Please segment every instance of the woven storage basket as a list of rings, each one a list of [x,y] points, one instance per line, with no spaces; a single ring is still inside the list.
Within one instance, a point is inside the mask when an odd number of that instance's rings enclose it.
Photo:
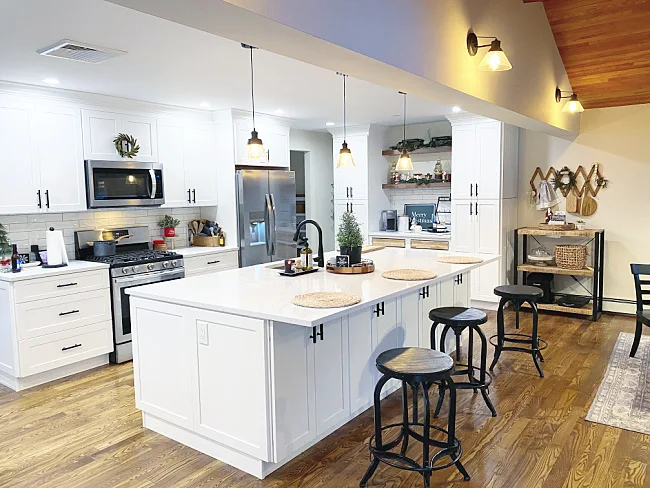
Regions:
[[[583,269],[586,267],[587,259],[587,246],[581,245],[557,245],[555,248],[555,256],[557,267],[565,269]]]
[[[192,245],[198,247],[219,247],[219,238],[211,236],[210,237],[204,236],[194,235],[192,238]]]

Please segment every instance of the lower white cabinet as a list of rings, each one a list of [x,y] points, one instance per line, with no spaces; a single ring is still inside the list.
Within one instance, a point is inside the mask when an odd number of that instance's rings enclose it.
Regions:
[[[338,229],[341,223],[342,215],[346,212],[350,212],[354,214],[359,224],[362,235],[364,239],[364,243],[368,243],[368,205],[367,200],[335,200],[334,204],[335,220],[335,229]]]
[[[352,414],[359,413],[372,405],[376,367],[372,360],[373,352],[373,337],[372,316],[374,310],[364,309],[348,316],[349,323],[354,325],[348,328],[349,354],[349,365],[350,407]]]
[[[217,252],[191,256],[184,256],[185,277],[189,277],[212,273],[225,270],[238,268],[238,250]],[[183,249],[176,251],[183,255]]]
[[[103,362],[108,362],[108,353],[113,352],[112,320],[108,269],[94,269],[61,275],[47,276],[10,282],[0,280],[0,383],[17,391],[60,378],[96,366],[102,363],[84,365],[84,361],[103,356]]]

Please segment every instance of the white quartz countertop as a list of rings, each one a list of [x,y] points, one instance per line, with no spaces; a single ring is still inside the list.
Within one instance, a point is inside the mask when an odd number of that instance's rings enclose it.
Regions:
[[[483,263],[467,265],[442,264],[436,261],[437,256],[461,254],[442,251],[388,248],[365,254],[364,258],[372,259],[375,264],[375,272],[362,275],[340,275],[329,273],[322,269],[317,272],[301,276],[291,277],[280,276],[277,269],[270,269],[268,264],[224,271],[217,274],[211,274],[131,288],[127,292],[132,296],[208,310],[283,322],[310,327],[373,305],[388,298],[398,296],[426,285],[449,279],[453,276],[471,270],[499,259],[499,255],[476,255],[484,259]],[[354,306],[342,308],[319,309],[300,307],[292,303],[293,296],[311,292],[329,292],[333,291],[349,293],[361,297],[361,302]],[[381,275],[385,270],[408,268],[431,270],[437,274],[436,279],[420,281],[400,281],[384,279]],[[326,260],[336,253],[326,253]]]
[[[81,261],[71,260],[68,266],[60,268],[43,268],[40,266],[36,267],[24,268],[18,273],[0,273],[0,281],[13,282],[25,280],[36,279],[62,275],[72,274],[99,269],[108,269],[109,265],[101,263],[97,263],[85,261]]]
[[[400,238],[413,239],[428,240],[449,241],[451,236],[451,232],[443,233],[417,232],[406,231],[408,232],[402,232],[377,231],[368,233],[371,236],[385,238]]]
[[[173,250],[184,257],[192,257],[226,252],[231,251],[237,251],[238,247],[234,246],[214,247],[204,247],[194,246],[196,247],[191,247],[175,249]]]

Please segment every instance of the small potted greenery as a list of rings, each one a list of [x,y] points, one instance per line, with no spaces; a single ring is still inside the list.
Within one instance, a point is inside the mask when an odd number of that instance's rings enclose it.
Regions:
[[[358,223],[354,214],[350,212],[345,212],[342,216],[342,218],[337,235],[337,239],[340,249],[341,255],[349,255],[349,265],[361,263],[361,252],[363,241],[363,237]]]
[[[164,229],[164,236],[170,238],[175,237],[175,228],[180,224],[180,220],[176,219],[169,215],[165,215],[158,223],[158,226]]]
[[[5,268],[10,267],[11,261],[12,247],[8,240],[8,236],[7,232],[2,224],[0,222],[0,270]]]
[[[586,221],[580,219],[576,221],[576,226],[577,230],[584,230],[586,227]]]

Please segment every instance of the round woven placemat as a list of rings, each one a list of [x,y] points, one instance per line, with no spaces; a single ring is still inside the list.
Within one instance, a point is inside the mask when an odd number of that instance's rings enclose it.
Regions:
[[[479,263],[483,262],[483,259],[475,257],[465,256],[442,256],[437,258],[437,262],[448,264],[472,264]]]
[[[362,298],[356,296],[340,292],[315,292],[298,295],[293,298],[293,303],[296,305],[309,308],[335,308],[351,306],[360,302]]]
[[[416,281],[432,279],[436,278],[436,274],[432,272],[427,270],[411,269],[397,269],[391,270],[382,273],[382,277],[389,279],[395,280],[412,281]]]

